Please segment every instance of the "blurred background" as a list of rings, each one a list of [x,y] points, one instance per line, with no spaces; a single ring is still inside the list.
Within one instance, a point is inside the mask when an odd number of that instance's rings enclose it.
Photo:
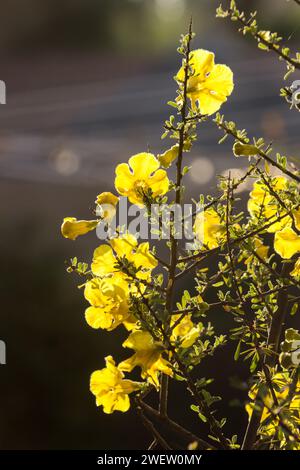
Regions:
[[[279,96],[284,67],[275,57],[257,50],[254,43],[236,33],[236,25],[213,17],[219,1],[203,0],[12,0],[1,2],[0,33],[0,77],[7,85],[7,105],[0,105],[0,145],[1,295],[0,338],[7,344],[7,366],[0,366],[0,449],[144,449],[151,440],[134,413],[106,416],[97,408],[89,391],[89,376],[92,371],[103,366],[103,357],[110,353],[121,359],[131,353],[118,347],[126,333],[121,329],[114,334],[92,330],[86,325],[83,314],[86,304],[77,286],[81,281],[66,273],[65,261],[76,255],[87,262],[98,243],[93,233],[73,243],[61,238],[60,225],[64,215],[90,219],[96,194],[113,188],[114,169],[117,163],[126,161],[132,154],[149,149],[154,152],[162,151],[169,143],[160,140],[164,120],[172,111],[165,103],[174,97],[175,85],[172,79],[180,64],[176,49],[180,34],[186,31],[191,14],[197,36],[194,46],[214,50],[217,63],[227,63],[235,74],[235,91],[223,110],[229,120],[235,120],[241,128],[246,127],[251,134],[261,135],[292,156],[297,156],[296,146],[299,135],[299,114],[289,109]],[[207,122],[199,131],[199,142],[188,157],[188,165],[193,164],[193,170],[187,177],[188,194],[196,198],[201,193],[215,193],[215,177],[229,169],[241,170],[245,162],[232,156],[230,143],[218,147],[219,132]],[[205,376],[218,375],[213,388],[222,388],[224,399],[219,408],[225,414],[229,410],[233,420],[225,426],[227,434],[236,434],[247,419],[237,400],[245,400],[245,392],[231,387],[237,371],[221,350],[218,357],[219,370],[210,368],[214,362],[206,361],[199,373]],[[251,8],[259,7],[263,16],[262,25],[267,29],[274,28],[287,36],[291,48],[300,34],[300,8],[283,0],[251,1]],[[187,417],[184,405],[190,403],[187,397],[180,410],[171,389],[171,413],[176,410],[182,423],[201,433],[201,425],[195,416]],[[228,321],[222,312],[215,312],[219,333]],[[237,372],[247,379],[246,366]]]

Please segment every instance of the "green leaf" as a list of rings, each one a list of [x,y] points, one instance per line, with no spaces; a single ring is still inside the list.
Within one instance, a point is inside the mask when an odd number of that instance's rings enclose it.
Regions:
[[[292,308],[290,314],[291,316],[295,315],[298,309],[298,303],[295,303]]]
[[[190,408],[191,408],[192,411],[199,413],[199,406],[192,404]]]
[[[201,420],[205,423],[207,422],[207,418],[201,413],[199,411],[198,415]]]
[[[237,346],[236,350],[234,354],[234,360],[237,361],[240,355],[241,346],[242,340],[240,340]]]
[[[250,371],[251,373],[255,372],[256,369],[259,361],[258,355],[255,353],[252,359],[250,367]]]
[[[167,104],[172,107],[177,109],[178,107],[177,103],[172,101],[168,101]]]

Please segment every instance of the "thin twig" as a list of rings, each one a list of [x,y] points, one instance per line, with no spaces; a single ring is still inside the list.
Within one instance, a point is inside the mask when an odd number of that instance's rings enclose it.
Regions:
[[[266,152],[261,149],[257,148],[257,155],[258,155],[269,163],[273,166],[280,170],[280,171],[299,183],[300,183],[300,176],[299,176],[285,168],[276,161],[271,158]],[[224,123],[220,122],[216,123],[218,127],[223,129],[226,133],[226,134],[230,135],[243,144],[246,145],[249,143],[247,139],[241,137],[235,132],[231,129],[227,127]]]
[[[163,449],[168,450],[172,450],[172,449],[169,445],[156,429],[153,424],[144,414],[141,409],[142,408],[137,408],[138,413],[142,421],[146,428],[155,438],[162,447]]]
[[[140,406],[154,418],[167,426],[171,430],[172,430],[186,439],[190,442],[197,441],[199,449],[203,450],[207,449],[216,450],[213,444],[211,444],[199,437],[194,434],[179,424],[175,422],[166,416],[162,417],[158,411],[154,409],[150,406],[142,401],[139,401]]]

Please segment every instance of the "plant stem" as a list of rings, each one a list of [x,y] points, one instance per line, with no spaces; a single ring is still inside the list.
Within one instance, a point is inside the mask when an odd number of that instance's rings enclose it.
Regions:
[[[144,425],[155,438],[157,442],[161,445],[163,449],[168,450],[172,450],[168,443],[165,440],[156,429],[153,424],[144,414],[141,408],[137,408],[138,413]]]
[[[265,38],[260,32],[254,32],[256,33],[251,33],[254,38],[259,42],[265,45],[268,49],[273,51],[275,53],[282,59],[291,66],[299,70],[300,68],[300,64],[297,60],[292,58],[287,54],[283,52],[283,48],[274,44],[266,39]],[[252,14],[252,15],[249,20],[247,20],[241,16],[238,17],[238,21],[245,27],[248,27],[251,20],[255,18],[256,14]],[[300,1],[299,0],[295,0],[295,2],[299,5],[300,5]],[[229,9],[229,12],[232,13],[232,9]]]
[[[271,158],[266,152],[261,149],[257,148],[257,155],[258,155],[269,163],[273,166],[280,170],[280,171],[299,183],[300,183],[300,176],[290,171],[286,168],[285,168],[276,161]],[[218,127],[223,129],[226,133],[226,134],[230,135],[236,139],[236,140],[245,145],[249,143],[247,139],[238,136],[236,132],[229,128],[223,123],[218,121],[217,125]]]
[[[186,439],[190,442],[197,441],[199,449],[203,450],[207,449],[216,450],[216,448],[211,444],[202,439],[186,429],[179,424],[175,422],[168,417],[162,417],[159,412],[147,404],[142,401],[139,401],[140,406],[142,407],[144,411],[149,413],[154,419],[156,419],[167,427],[171,430],[180,435]]]
[[[179,144],[177,161],[176,166],[176,185],[175,200],[176,204],[181,204],[182,165],[183,154],[186,125],[186,114],[187,92],[188,75],[189,69],[190,45],[192,38],[192,20],[189,26],[188,39],[185,54],[185,67],[184,65],[185,74],[183,88],[183,101],[181,111],[181,118],[182,126],[179,132]],[[164,328],[168,327],[168,323],[172,312],[172,308],[175,278],[178,255],[177,253],[178,249],[178,244],[177,240],[174,236],[173,229],[174,231],[174,224],[172,224],[170,237],[171,245],[170,259],[166,292],[166,310],[168,315],[164,324]],[[169,377],[163,374],[161,379],[160,400],[159,410],[162,416],[167,415],[168,391],[168,385]]]

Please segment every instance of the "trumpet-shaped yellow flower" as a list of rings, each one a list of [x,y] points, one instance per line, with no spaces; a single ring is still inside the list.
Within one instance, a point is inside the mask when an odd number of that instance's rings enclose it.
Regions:
[[[203,329],[203,325],[201,324],[195,325],[191,318],[191,314],[186,314],[182,319],[173,329],[171,339],[172,342],[176,342],[179,340],[180,347],[184,348],[188,348],[192,346],[199,337],[200,334]],[[181,316],[181,314],[173,315],[171,322],[171,327],[176,324]]]
[[[106,367],[100,370],[98,370],[92,373],[90,381],[90,390],[95,395],[97,406],[103,406],[103,411],[108,414],[110,414],[117,410],[125,413],[130,407],[130,403],[129,394],[133,392],[141,389],[142,385],[141,383],[125,379],[124,380],[124,375],[116,365],[111,355],[105,358],[106,363]]]
[[[159,168],[159,162],[153,154],[144,152],[133,156],[129,160],[128,164],[124,163],[119,164],[116,168],[116,172],[115,185],[116,189],[120,195],[128,197],[129,201],[140,206],[144,206],[146,196],[150,190],[152,197],[162,196],[167,193],[169,186],[169,180],[166,171]]]
[[[228,96],[232,93],[234,87],[233,78],[233,74],[231,70],[227,65],[215,64],[215,57],[213,53],[202,49],[198,49],[190,52],[189,64],[193,70],[193,75],[188,78],[187,87],[187,95],[191,102],[192,108],[195,108],[197,103],[202,114],[211,115],[220,109],[221,105],[226,101]],[[185,69],[183,65],[177,74],[176,78],[177,82],[184,82],[185,76]]]
[[[102,219],[108,222],[110,222],[114,217],[116,213],[116,207],[119,201],[119,199],[117,196],[110,192],[103,192],[97,196],[95,203],[96,203],[98,207],[97,210],[99,211],[100,209],[100,215]]]
[[[300,277],[300,257],[296,262],[294,266],[294,268],[291,272],[291,276],[298,278]]]
[[[276,233],[274,239],[274,249],[282,258],[286,259],[290,259],[294,255],[300,251],[300,236],[296,234],[292,228],[287,227],[280,231]]]
[[[162,345],[154,340],[150,333],[142,330],[138,330],[131,333],[128,338],[123,344],[124,347],[127,347],[135,350],[135,354],[131,357],[119,364],[120,370],[131,372],[137,365],[141,368],[141,377],[148,380],[148,382],[152,384],[157,388],[159,388],[159,373],[163,373],[172,376],[172,370],[167,360],[163,359],[162,355],[163,351]]]
[[[209,208],[203,212],[198,213],[196,216],[194,226],[194,231],[196,235],[198,240],[206,247],[210,249],[217,248],[224,240],[226,229],[221,223],[221,219],[217,212],[213,208]]]
[[[85,290],[84,294],[91,306],[86,309],[85,316],[87,322],[92,328],[99,329],[113,330],[119,325],[123,323],[127,329],[131,329],[134,325],[135,321],[129,311],[128,298],[129,294],[128,289],[128,283],[120,276],[116,275],[112,278],[108,277],[103,279],[95,278],[87,282],[85,286]]]
[[[97,224],[98,224],[98,220],[93,220],[89,221],[85,220],[78,220],[73,217],[66,217],[63,221],[61,228],[61,232],[64,237],[73,240],[75,240],[78,236],[83,235],[96,228]]]
[[[153,255],[151,254],[148,241],[138,245],[136,238],[128,233],[110,240],[110,245],[105,244],[95,249],[91,268],[93,273],[98,276],[105,276],[119,271],[117,264],[117,260],[124,257],[136,267],[137,271],[136,276],[141,279],[148,279],[151,274],[151,271],[157,266],[157,262]]]

